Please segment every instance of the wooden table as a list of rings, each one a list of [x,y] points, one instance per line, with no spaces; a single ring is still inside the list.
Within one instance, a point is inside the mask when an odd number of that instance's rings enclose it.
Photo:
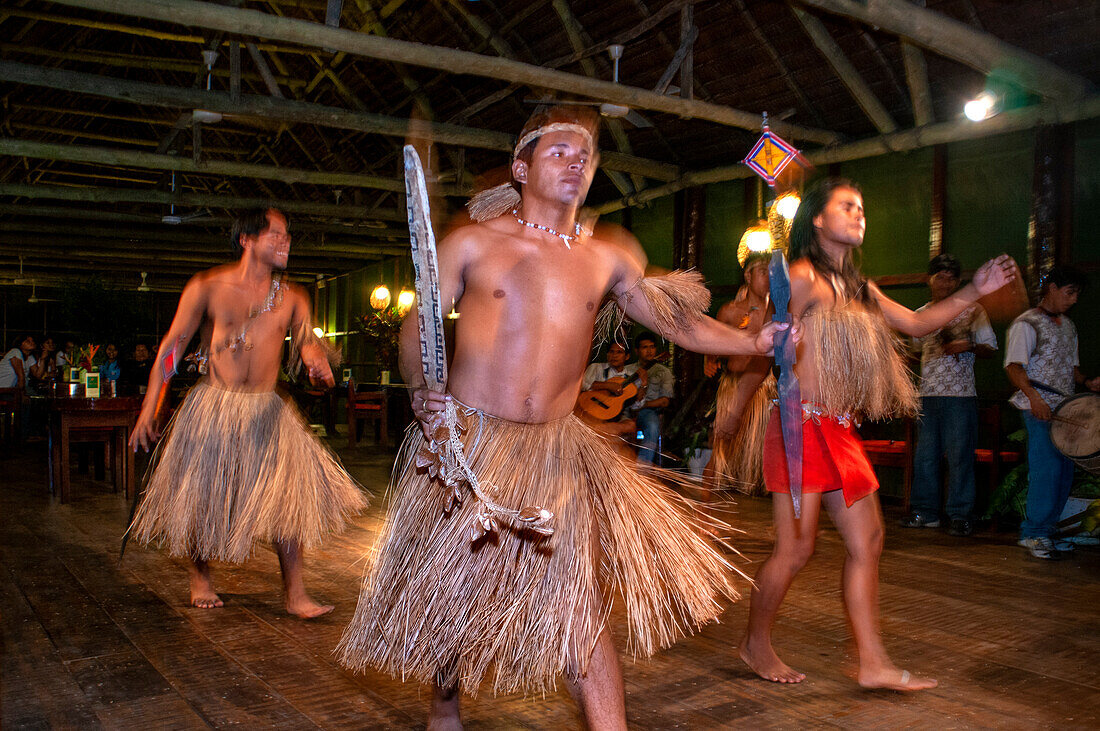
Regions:
[[[59,494],[62,504],[70,501],[70,482],[69,467],[71,432],[75,429],[109,429],[111,433],[114,478],[116,486],[121,479],[126,497],[130,498],[135,488],[134,452],[128,448],[127,442],[141,408],[142,398],[133,396],[102,398],[71,397],[60,395],[50,399],[50,442],[49,446],[51,470],[50,482],[51,492]]]

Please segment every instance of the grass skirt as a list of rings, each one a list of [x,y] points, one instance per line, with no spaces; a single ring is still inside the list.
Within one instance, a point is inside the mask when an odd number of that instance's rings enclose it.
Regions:
[[[540,424],[514,423],[460,406],[465,453],[484,490],[496,502],[511,506],[538,505],[554,512],[554,535],[545,536],[506,525],[472,543],[478,504],[468,492],[460,505],[446,513],[447,494],[439,482],[416,468],[413,458],[424,440],[419,427],[410,428],[396,468],[392,499],[375,563],[365,577],[356,613],[338,648],[341,663],[356,670],[372,667],[404,680],[411,678],[476,694],[485,674],[491,674],[494,693],[545,692],[554,688],[558,673],[583,674],[617,593],[628,615],[630,653],[648,656],[717,617],[723,609],[720,598],[739,596],[731,582],[733,568],[702,533],[713,522],[666,486],[640,474],[575,416]]]
[[[255,393],[225,390],[201,381],[194,386],[169,424],[153,456],[142,501],[131,528],[135,541],[166,547],[172,555],[236,562],[248,559],[255,541],[294,540],[306,549],[319,543],[326,532],[342,530],[347,518],[367,506],[364,493],[337,461],[334,455],[313,435],[298,412],[273,391]]]
[[[714,424],[713,465],[718,486],[732,488],[750,495],[765,495],[763,479],[762,458],[764,437],[773,398],[776,390],[776,380],[771,374],[759,385],[742,410],[740,424],[734,433],[730,431],[730,425],[737,416],[734,412],[737,390],[743,374],[726,371],[722,373],[717,394],[717,406]]]

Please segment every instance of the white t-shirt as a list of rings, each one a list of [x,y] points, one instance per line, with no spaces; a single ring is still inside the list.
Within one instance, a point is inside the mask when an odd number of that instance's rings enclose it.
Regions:
[[[590,390],[594,383],[625,376],[633,376],[637,371],[638,367],[636,363],[627,364],[621,369],[616,369],[607,363],[592,363],[585,370],[582,381],[582,391]]]
[[[2,362],[0,360],[0,388],[15,388],[18,384],[18,377],[14,367],[12,361],[17,359],[23,363],[24,380],[28,374],[28,365],[21,349],[17,348],[13,348],[4,355]]]

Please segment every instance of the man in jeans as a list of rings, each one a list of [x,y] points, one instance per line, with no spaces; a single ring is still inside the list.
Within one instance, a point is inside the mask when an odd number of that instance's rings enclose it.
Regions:
[[[643,374],[639,390],[641,395],[632,408],[635,410],[634,418],[642,438],[638,456],[638,462],[653,464],[659,447],[660,429],[660,413],[670,405],[673,396],[674,380],[672,372],[658,361],[657,335],[648,331],[636,336],[635,345],[638,356],[638,372]]]
[[[911,498],[912,512],[901,520],[901,525],[908,528],[935,527],[940,526],[940,458],[946,454],[949,476],[947,515],[950,520],[948,531],[953,536],[968,536],[973,532],[972,515],[975,499],[974,453],[976,445],[978,422],[974,367],[975,357],[990,357],[996,349],[997,342],[984,309],[975,302],[941,329],[913,341],[921,353],[921,411]],[[942,254],[930,260],[928,272],[932,301],[917,312],[953,294],[960,286],[961,269],[958,260],[949,254]]]
[[[1090,391],[1100,391],[1100,377],[1087,378],[1079,368],[1077,330],[1065,314],[1076,302],[1086,283],[1084,275],[1069,267],[1054,267],[1043,282],[1042,298],[1036,307],[1025,311],[1011,325],[1007,335],[1005,366],[1009,379],[1017,389],[1009,401],[1021,411],[1028,435],[1028,462],[1029,480],[1025,518],[1021,526],[1019,545],[1026,548],[1037,559],[1055,559],[1060,551],[1073,550],[1073,543],[1052,540],[1056,524],[1068,499],[1073,480],[1074,464],[1056,449],[1050,438],[1050,421],[1054,410],[1074,391],[1077,384],[1084,384]]]

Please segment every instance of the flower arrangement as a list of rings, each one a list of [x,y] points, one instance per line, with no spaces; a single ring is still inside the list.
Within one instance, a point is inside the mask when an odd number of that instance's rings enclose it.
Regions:
[[[75,362],[77,363],[77,367],[89,372],[94,371],[99,365],[95,359],[98,352],[101,346],[89,343],[86,347],[78,350],[75,357]]]
[[[359,329],[366,335],[368,341],[374,347],[377,358],[384,370],[392,370],[396,365],[400,330],[404,315],[396,305],[377,310],[361,315],[356,318]]]

